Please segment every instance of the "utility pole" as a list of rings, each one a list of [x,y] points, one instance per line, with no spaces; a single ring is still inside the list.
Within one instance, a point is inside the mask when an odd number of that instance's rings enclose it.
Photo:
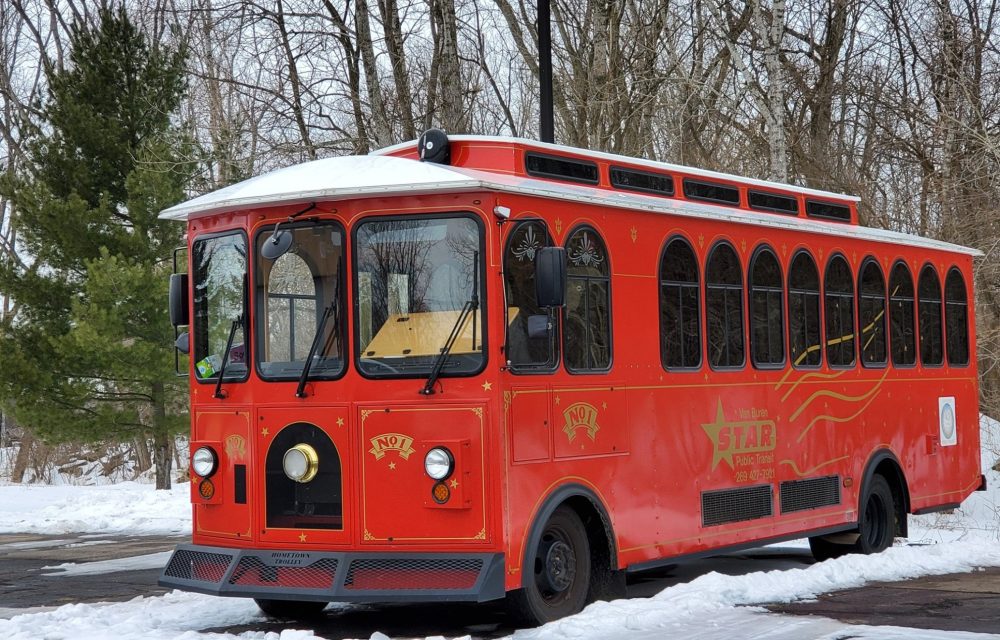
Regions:
[[[540,92],[540,123],[539,136],[541,142],[554,143],[553,89],[552,82],[551,36],[550,0],[538,0],[537,16]]]

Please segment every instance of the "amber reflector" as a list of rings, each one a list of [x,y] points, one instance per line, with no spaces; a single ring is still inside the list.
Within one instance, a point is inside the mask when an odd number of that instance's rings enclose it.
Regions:
[[[211,499],[214,495],[215,487],[211,480],[205,478],[199,485],[199,493],[203,499]]]
[[[450,497],[450,491],[447,485],[443,481],[435,484],[432,490],[432,496],[435,501],[440,504],[446,503]]]

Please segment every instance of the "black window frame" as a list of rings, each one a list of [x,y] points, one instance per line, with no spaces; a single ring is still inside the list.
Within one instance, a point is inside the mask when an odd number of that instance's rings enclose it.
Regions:
[[[599,184],[600,172],[598,165],[594,162],[572,157],[534,152],[525,152],[524,164],[527,175],[531,176],[582,184],[595,185]],[[564,163],[586,169],[593,172],[593,177],[579,176],[540,169],[531,167],[531,160],[538,160],[544,162]]]
[[[734,207],[739,208],[741,200],[739,187],[724,183],[688,178],[683,178],[682,182],[682,186],[684,197],[689,200],[709,203],[721,206]],[[714,189],[733,190],[737,196],[735,201],[692,193],[690,188],[696,188],[698,187],[706,187]]]
[[[888,304],[886,292],[886,280],[880,264],[874,256],[867,256],[863,261],[858,271],[856,287],[857,297],[857,344],[859,352],[859,360],[862,367],[875,369],[887,367],[889,358],[889,346],[886,318],[888,310]],[[866,348],[868,344],[865,339],[866,318],[862,317],[866,301],[881,301],[881,316],[872,319],[872,323],[877,322],[881,323],[881,340],[884,357],[880,360],[866,360]],[[871,267],[875,269],[881,284],[880,297],[864,290],[864,281],[866,273]],[[877,338],[878,332],[872,338]]]
[[[850,206],[840,203],[822,200],[806,199],[806,211],[807,217],[843,223],[848,223],[852,222],[852,215]],[[828,213],[829,209],[842,209],[846,211],[846,217]]]
[[[687,372],[700,371],[704,363],[702,308],[701,276],[697,253],[688,239],[679,233],[668,237],[661,250],[658,262],[658,297],[660,360],[664,370],[672,372]],[[666,362],[669,351],[666,339],[668,334],[665,330],[665,309],[667,298],[667,287],[677,287],[677,292],[681,330],[683,334],[686,317],[683,311],[683,302],[684,291],[693,288],[696,296],[696,314],[695,323],[698,329],[697,336],[697,363],[692,365],[671,366]],[[695,272],[693,281],[683,281],[665,280],[664,275],[664,267],[670,248],[675,245],[685,247],[690,253]],[[686,351],[681,348],[681,359],[685,360]]]
[[[798,198],[783,194],[760,190],[748,189],[747,198],[749,208],[758,211],[794,216],[798,216],[800,211]],[[794,209],[790,209],[762,204],[754,204],[754,196],[768,198],[776,198],[791,201],[794,205]]]
[[[889,276],[888,285],[890,358],[893,366],[897,368],[915,368],[919,355],[917,342],[918,338],[916,300],[916,285],[908,264],[903,260],[897,260],[893,265]],[[908,302],[909,309],[908,319],[909,329],[909,341],[904,327],[897,341],[897,325],[896,319],[901,319],[904,323],[907,319],[898,315]],[[904,274],[909,288],[909,293],[898,294],[899,284],[896,276],[900,273]],[[908,350],[912,355],[912,359],[908,363],[901,358],[897,359],[897,344],[901,344],[904,353]]]
[[[945,342],[948,363],[949,367],[966,367],[971,363],[969,320],[969,298],[964,273],[956,266],[952,266],[946,275],[944,288]],[[952,334],[951,308],[961,307],[963,316],[961,336],[964,347],[965,356],[964,361],[952,361]],[[950,282],[954,281],[952,277],[957,277],[957,282],[961,285],[962,293],[962,300],[954,303],[949,296]]]
[[[705,343],[708,354],[707,362],[711,369],[717,371],[737,371],[745,368],[747,360],[746,318],[746,310],[743,271],[743,266],[735,247],[727,240],[719,240],[711,248],[707,255],[704,270],[704,301],[703,305],[704,311]],[[717,291],[731,292],[737,289],[739,294],[740,348],[741,359],[737,364],[716,365],[712,363],[711,352],[711,333],[712,326],[708,319],[710,303],[710,294],[712,290]],[[722,248],[728,249],[735,257],[735,263],[739,271],[736,280],[736,284],[711,284],[709,278],[709,272],[711,264],[717,253]],[[724,318],[726,345],[727,354],[730,333],[729,320],[730,316],[727,311]],[[724,294],[723,307],[728,301],[728,294]]]
[[[197,324],[197,302],[194,293],[197,283],[194,272],[196,262],[194,254],[195,246],[198,242],[231,235],[241,237],[244,242],[244,248],[246,252],[243,291],[242,330],[244,350],[245,374],[240,377],[231,377],[229,364],[226,368],[226,376],[223,380],[223,384],[237,383],[249,381],[252,368],[251,363],[255,356],[249,329],[249,314],[251,307],[250,299],[251,293],[250,278],[252,251],[249,238],[245,230],[241,228],[237,228],[200,234],[191,240],[191,256],[189,260],[189,267],[191,273],[192,298],[191,303],[193,311],[189,326],[191,350],[190,361],[194,365],[196,361],[195,341],[201,339]],[[219,380],[218,376],[202,378],[195,373],[192,377],[197,383],[216,385]],[[234,346],[236,340],[234,335]]]
[[[798,369],[818,369],[822,367],[825,359],[825,343],[824,338],[825,324],[823,312],[824,303],[822,278],[816,261],[810,252],[805,249],[800,249],[794,253],[788,268],[788,273],[786,277],[787,289],[789,359],[793,368]],[[792,296],[801,296],[803,313],[803,336],[806,347],[802,354],[809,354],[808,326],[807,301],[811,299],[815,307],[815,318],[817,339],[816,350],[818,361],[814,364],[801,364],[796,362],[796,358],[792,353]],[[805,258],[812,270],[815,280],[816,286],[815,290],[802,288],[793,285],[793,272],[800,258]]]
[[[676,187],[673,176],[669,174],[637,169],[616,165],[609,166],[609,179],[612,186],[617,189],[666,197],[674,197],[676,193]],[[644,177],[659,180],[665,180],[670,186],[670,190],[667,191],[653,187],[639,186],[622,183],[618,177],[622,174],[630,174],[639,177]]]
[[[519,375],[534,375],[551,374],[559,370],[561,363],[561,346],[562,342],[560,321],[561,313],[556,309],[550,308],[545,311],[553,326],[553,333],[550,344],[550,360],[542,365],[511,363],[508,352],[510,341],[510,322],[504,322],[504,359],[510,372]],[[557,246],[545,220],[539,217],[524,217],[511,221],[511,226],[503,246],[502,265],[504,272],[503,290],[504,296],[504,313],[508,313],[510,301],[507,289],[507,281],[508,265],[507,260],[513,239],[519,227],[530,224],[540,224],[545,232],[544,243],[537,248]],[[535,259],[530,258],[532,265]]]
[[[568,373],[577,375],[600,374],[609,372],[613,367],[614,360],[613,299],[611,288],[612,274],[610,252],[603,235],[592,224],[584,223],[571,228],[565,237],[563,245],[566,251],[567,263],[567,297],[569,288],[574,280],[583,280],[588,284],[595,281],[606,281],[607,308],[607,323],[606,327],[608,356],[608,363],[606,367],[594,367],[590,366],[579,368],[570,366],[567,354],[569,304],[564,305],[562,315],[562,335],[561,354],[564,368]],[[588,232],[593,233],[605,250],[606,270],[606,276],[574,276],[571,271],[570,241],[579,233]],[[591,333],[587,324],[586,342],[591,343]],[[589,287],[587,287],[587,314],[589,318]],[[588,365],[590,360],[590,352],[588,351]]]
[[[846,257],[840,253],[834,253],[828,260],[823,279],[823,300],[825,347],[827,364],[832,369],[839,369],[848,370],[856,367],[858,358],[856,345],[857,337],[857,316],[855,307],[855,297],[854,274]],[[850,318],[851,331],[850,336],[850,347],[844,347],[845,335],[831,336],[830,298],[836,298],[841,304],[846,301],[850,303],[850,308],[846,314],[839,308],[841,325],[845,318]],[[838,261],[842,262],[847,271],[846,283],[850,287],[850,291],[835,291],[831,292],[830,283],[831,270]],[[840,358],[831,357],[835,346],[840,353],[851,353],[851,359],[850,363],[843,363]]]
[[[785,284],[782,266],[774,250],[768,244],[761,244],[754,251],[747,267],[747,292],[749,352],[751,362],[754,368],[765,370],[783,368],[787,360],[787,347],[785,343],[785,328],[786,314],[784,306],[785,292],[784,288]],[[756,329],[754,293],[763,292],[767,301],[765,311],[765,331],[768,336],[767,351],[771,353],[773,338],[777,337],[780,347],[781,358],[777,360],[758,361],[755,351],[756,342],[754,337]],[[778,286],[755,284],[754,280],[757,264],[767,254],[774,262],[778,279]],[[776,295],[779,312],[779,324],[776,333],[770,325],[770,305]]]
[[[940,277],[936,268],[932,263],[928,262],[921,268],[918,278],[916,291],[917,303],[917,321],[919,341],[919,356],[922,367],[939,368],[944,366],[945,360],[944,325],[944,300]],[[926,343],[924,326],[925,304],[937,304],[937,336],[940,355],[940,361],[926,361],[924,351]],[[933,276],[938,295],[937,300],[925,296],[923,290],[924,276],[929,273]]]

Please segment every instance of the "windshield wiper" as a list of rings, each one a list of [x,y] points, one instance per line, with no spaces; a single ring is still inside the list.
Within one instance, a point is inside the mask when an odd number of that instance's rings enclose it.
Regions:
[[[314,336],[296,388],[295,396],[299,398],[306,398],[305,388],[315,355],[317,351],[326,325],[331,316],[335,317],[333,327],[330,337],[330,341],[339,336],[339,324],[340,320],[339,305],[341,286],[343,256],[338,259],[336,287],[330,304],[324,309],[324,313],[319,322]],[[324,345],[324,354],[331,342]]]
[[[472,349],[475,350],[475,328],[475,313],[478,309],[479,304],[478,287],[478,260],[479,252],[475,251],[473,259],[474,279],[472,297],[464,304],[458,317],[443,347],[435,360],[428,378],[424,386],[419,393],[423,395],[431,395],[435,393],[434,386],[449,356],[451,349],[461,333],[467,319],[472,315],[473,319],[473,338]]]
[[[236,330],[242,326],[242,314],[233,320],[227,341],[226,347],[223,354],[217,384],[212,397],[219,399],[223,399],[227,395],[222,390],[222,385],[230,353],[233,343]]]

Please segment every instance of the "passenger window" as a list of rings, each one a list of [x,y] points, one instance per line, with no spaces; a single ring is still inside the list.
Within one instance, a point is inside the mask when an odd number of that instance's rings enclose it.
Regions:
[[[892,362],[897,366],[909,366],[914,364],[916,359],[916,346],[914,324],[914,290],[912,278],[906,264],[900,261],[896,263],[891,274],[889,286],[890,326],[890,338]]]
[[[664,251],[660,266],[660,341],[662,366],[667,369],[697,368],[701,363],[700,323],[700,292],[698,263],[694,252],[686,240],[676,237],[670,241]]]
[[[789,286],[788,296],[789,318],[789,337],[791,361],[793,366],[802,368],[819,367],[822,360],[819,274],[811,255],[803,251],[798,253],[792,261],[788,274]]]
[[[564,330],[564,356],[567,369],[572,372],[601,371],[609,369],[611,364],[610,272],[607,252],[603,242],[595,230],[590,227],[582,227],[569,235],[567,242],[567,285]]]
[[[939,281],[936,271],[932,265],[927,264],[921,272],[918,285],[918,310],[921,362],[925,365],[936,366],[943,364],[943,348],[941,306],[941,290]]]
[[[745,363],[744,345],[742,269],[737,254],[728,243],[721,243],[712,250],[706,268],[706,315],[709,364],[714,369],[740,367]]]
[[[946,307],[945,306],[948,364],[954,366],[966,366],[969,362],[968,306],[964,279],[960,271],[956,268],[951,268],[946,279],[945,289]]]
[[[759,249],[751,262],[749,287],[750,291],[750,336],[752,360],[754,365],[760,367],[771,367],[780,366],[784,361],[783,288],[781,269],[776,257],[769,248]]]
[[[886,307],[884,280],[880,267],[874,259],[868,258],[861,269],[858,305],[862,366],[883,366],[887,363],[885,325],[885,305]]]
[[[833,367],[849,367],[855,364],[854,294],[852,276],[846,260],[841,256],[835,256],[828,265],[825,278],[826,348],[828,363]]]
[[[507,306],[507,337],[505,349],[506,359],[512,371],[553,370],[558,364],[558,325],[555,309],[541,309],[537,304],[535,292],[535,257],[537,250],[553,244],[545,223],[539,220],[529,220],[517,223],[509,235],[504,256],[504,276]]]

